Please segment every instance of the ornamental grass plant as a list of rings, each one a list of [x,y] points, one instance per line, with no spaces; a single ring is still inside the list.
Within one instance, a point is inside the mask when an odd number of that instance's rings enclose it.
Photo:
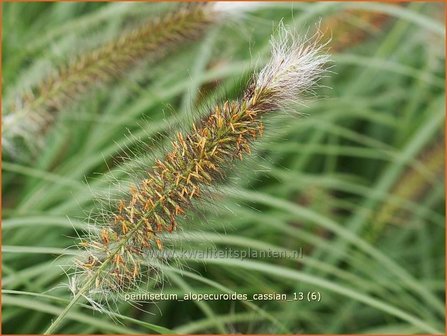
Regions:
[[[445,269],[444,156],[445,91],[444,4],[419,2],[396,5],[370,2],[223,3],[212,5],[165,3],[61,3],[7,3],[3,4],[2,209],[2,330],[4,334],[43,333],[84,334],[219,333],[318,333],[441,334],[444,328]],[[163,34],[150,34],[151,29],[163,29]]]

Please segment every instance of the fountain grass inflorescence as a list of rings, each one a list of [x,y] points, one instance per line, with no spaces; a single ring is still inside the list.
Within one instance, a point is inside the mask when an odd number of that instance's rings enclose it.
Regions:
[[[204,190],[225,178],[233,163],[250,153],[251,143],[263,134],[264,125],[263,120],[266,115],[287,110],[290,104],[301,101],[302,94],[310,90],[320,78],[328,59],[327,55],[321,53],[322,46],[317,37],[305,41],[293,39],[283,26],[279,38],[272,40],[272,57],[266,66],[252,78],[241,99],[233,101],[227,101],[211,109],[208,115],[194,124],[189,133],[178,133],[170,151],[150,169],[145,178],[131,187],[127,197],[117,201],[114,212],[104,226],[79,244],[85,251],[84,256],[77,261],[78,269],[76,273],[78,285],[87,292],[97,293],[120,292],[134,286],[144,273],[148,252],[163,249],[162,234],[174,231],[178,225],[178,220],[194,209],[193,202],[202,199]]]
[[[135,65],[144,60],[149,61],[155,61],[160,59],[173,49],[198,38],[206,32],[206,28],[219,19],[223,13],[214,4],[202,3],[182,4],[175,10],[154,18],[130,31],[124,33],[104,45],[80,55],[55,71],[52,75],[45,78],[29,92],[20,95],[11,106],[6,109],[3,120],[2,142],[6,151],[17,157],[23,156],[21,152],[24,146],[34,151],[43,144],[43,136],[53,123],[59,113],[91,91],[99,86],[110,82],[114,78],[127,72]]]

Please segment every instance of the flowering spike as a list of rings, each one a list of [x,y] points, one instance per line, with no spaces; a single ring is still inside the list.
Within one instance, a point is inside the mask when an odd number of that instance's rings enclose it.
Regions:
[[[161,17],[153,19],[129,32],[124,33],[108,43],[103,45],[96,49],[81,55],[56,71],[53,75],[45,78],[33,88],[32,93],[23,94],[14,101],[18,102],[6,108],[2,118],[2,144],[7,151],[14,155],[18,145],[22,140],[32,151],[42,145],[44,135],[59,113],[72,103],[79,100],[94,88],[110,82],[114,78],[125,73],[141,61],[146,60],[154,61],[160,59],[177,46],[196,39],[206,32],[206,28],[223,17],[226,12],[214,4],[200,3],[182,4],[177,10],[168,13]],[[224,8],[227,13],[230,8]]]
[[[139,185],[132,187],[127,198],[117,202],[115,217],[106,227],[117,236],[117,240],[104,242],[104,234],[91,238],[101,248],[100,252],[87,246],[85,259],[88,261],[78,263],[84,271],[83,282],[93,286],[95,291],[120,291],[133,286],[141,275],[145,252],[163,249],[161,233],[171,233],[178,225],[178,219],[192,209],[192,201],[201,199],[205,188],[213,185],[225,175],[230,165],[250,152],[251,143],[263,133],[263,119],[265,115],[283,110],[296,101],[318,81],[329,57],[320,53],[321,49],[317,41],[293,40],[285,28],[281,26],[280,37],[272,40],[272,58],[258,75],[253,78],[240,101],[227,101],[211,109],[209,115],[194,124],[191,132],[186,134],[178,133],[172,144],[172,150],[165,155],[163,160],[158,160],[152,169]],[[92,260],[98,260],[95,264],[88,263]],[[134,254],[135,249],[143,253]]]

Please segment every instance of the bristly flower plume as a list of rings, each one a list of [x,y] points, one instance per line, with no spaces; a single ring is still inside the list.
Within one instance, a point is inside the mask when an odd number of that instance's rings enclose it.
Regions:
[[[205,190],[225,178],[232,164],[250,152],[252,142],[262,135],[264,127],[263,121],[266,116],[289,109],[292,103],[300,102],[304,94],[313,88],[323,73],[329,57],[324,54],[318,38],[303,40],[294,39],[286,29],[281,26],[279,37],[272,39],[272,58],[259,73],[253,77],[241,99],[233,101],[227,101],[211,109],[208,115],[194,124],[189,133],[178,133],[170,151],[150,169],[145,178],[130,189],[127,198],[119,200],[110,219],[91,236],[81,242],[81,247],[85,249],[84,254],[77,262],[78,268],[75,275],[78,280],[77,293],[87,297],[94,293],[120,292],[134,286],[136,282],[147,270],[150,252],[163,249],[162,235],[176,230],[180,219],[193,209],[193,202],[202,200]]]
[[[221,20],[232,9],[209,3],[192,3],[179,6],[179,8],[160,17],[155,18],[129,32],[124,33],[106,44],[79,56],[36,85],[31,91],[14,99],[14,103],[4,109],[2,135],[3,148],[14,156],[21,157],[19,151],[23,145],[32,149],[41,146],[43,142],[43,136],[60,112],[82,97],[93,89],[103,84],[108,83],[119,75],[123,75],[134,66],[143,60],[155,61],[162,58],[170,51],[203,35],[211,24]]]

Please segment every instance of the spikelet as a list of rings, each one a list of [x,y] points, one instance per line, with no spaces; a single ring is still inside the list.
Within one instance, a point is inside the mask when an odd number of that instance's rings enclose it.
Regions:
[[[229,167],[250,152],[252,142],[263,134],[265,115],[283,111],[293,103],[299,102],[302,94],[309,91],[320,78],[329,57],[321,53],[322,46],[315,37],[308,40],[293,40],[285,28],[281,26],[280,37],[272,40],[272,55],[270,61],[251,81],[240,100],[227,101],[211,109],[208,115],[194,124],[190,132],[185,134],[178,133],[172,144],[172,148],[162,160],[158,160],[142,181],[131,188],[127,198],[118,201],[113,215],[108,224],[100,228],[99,232],[81,243],[85,254],[77,263],[80,269],[76,272],[78,279],[79,287],[90,293],[120,292],[134,286],[143,273],[143,261],[148,261],[148,255],[151,251],[164,249],[161,234],[167,234],[176,230],[180,219],[193,209],[193,202],[201,200],[206,189],[226,177]]]
[[[154,61],[164,56],[173,48],[200,37],[209,25],[221,17],[212,4],[200,3],[181,5],[177,10],[170,12],[159,18],[155,18],[129,32],[123,34],[116,39],[98,48],[80,56],[51,76],[42,80],[32,91],[19,97],[11,107],[7,108],[3,116],[2,140],[4,148],[13,154],[17,149],[18,143],[23,142],[28,146],[35,147],[42,143],[42,136],[51,125],[60,111],[66,109],[67,105],[78,100],[85,94],[102,84],[107,83],[117,76],[124,73],[140,61],[144,59]]]

